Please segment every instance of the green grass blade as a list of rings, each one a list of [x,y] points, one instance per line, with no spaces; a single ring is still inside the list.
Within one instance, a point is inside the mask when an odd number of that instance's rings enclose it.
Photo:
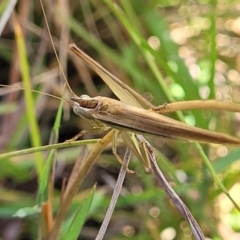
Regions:
[[[38,147],[41,146],[41,138],[40,131],[38,123],[35,112],[34,97],[33,97],[31,89],[32,89],[30,80],[29,69],[29,64],[27,58],[27,54],[23,36],[20,26],[15,17],[14,23],[15,33],[17,45],[20,66],[24,89],[25,89],[24,93],[25,95],[26,107],[27,117],[29,125],[31,142],[34,147]],[[36,171],[40,174],[42,170],[43,164],[43,157],[41,153],[36,153]]]
[[[78,238],[79,234],[81,231],[83,225],[86,220],[86,218],[88,215],[93,198],[96,187],[97,186],[94,186],[90,193],[84,201],[83,201],[81,205],[76,212],[72,221],[67,232],[65,233],[61,239],[66,240],[70,239],[73,240]]]
[[[18,151],[12,151],[8,153],[6,153],[0,154],[0,160],[3,160],[7,158],[14,157],[18,156],[32,153],[45,151],[53,149],[63,148],[80,146],[97,143],[100,140],[98,139],[90,139],[88,140],[83,140],[72,142],[67,142],[55,144],[46,145],[39,147],[32,148],[20,150]]]

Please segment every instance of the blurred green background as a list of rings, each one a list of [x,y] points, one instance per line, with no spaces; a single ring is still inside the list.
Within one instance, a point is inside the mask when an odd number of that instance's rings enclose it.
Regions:
[[[77,95],[104,96],[116,98],[99,77],[68,51],[68,44],[73,42],[112,73],[138,92],[146,95],[156,106],[173,101],[200,99],[214,99],[226,101],[240,102],[240,34],[239,1],[144,1],[140,0],[118,1],[114,5],[109,1],[44,1],[47,17],[54,42],[59,52],[61,63],[73,90]],[[149,136],[148,139],[159,153],[159,165],[176,191],[189,208],[208,239],[240,239],[240,215],[223,193],[217,188],[193,145],[188,142],[171,139],[163,139]],[[129,167],[137,172],[133,175],[128,174],[119,201],[104,239],[161,239],[165,240],[178,239],[192,239],[189,226],[167,197],[163,190],[158,188],[152,176],[146,174],[134,156]],[[67,99],[71,96],[63,91],[63,81],[49,39],[39,1],[19,1],[14,8],[14,13],[22,28],[24,41],[26,47],[25,60],[17,53],[17,45],[13,27],[13,12],[9,12],[10,17],[0,37],[0,68],[1,84],[14,84],[22,81],[25,72],[31,81],[31,88]],[[46,151],[40,157],[33,153],[0,160],[0,230],[0,239],[38,239],[39,208],[33,207],[39,203],[36,199],[39,188],[37,182],[43,163],[40,158],[46,159]],[[33,105],[25,107],[25,96],[22,91],[17,91],[1,88],[0,145],[1,153],[41,146],[49,143],[50,135],[59,105],[59,101],[39,94],[34,94]],[[99,158],[79,191],[71,209],[74,210],[82,200],[85,192],[97,182],[92,208],[78,239],[94,239],[103,219],[121,164],[113,157],[110,146]],[[205,144],[203,149],[211,161],[216,172],[236,202],[240,203],[239,164],[240,149],[221,145]],[[236,113],[196,110],[183,112],[187,123],[200,127],[240,137],[240,114]],[[73,164],[82,147],[59,149],[56,155],[56,166],[54,180],[55,209],[58,202],[63,179],[68,178]],[[87,127],[65,104],[63,117],[57,134],[51,142],[63,142]],[[10,2],[4,0],[0,5],[0,16],[6,15]],[[24,209],[26,217],[22,218],[12,216],[20,209]],[[118,150],[122,157],[125,147],[120,138]],[[35,119],[36,128],[32,129],[28,114]],[[150,54],[147,42],[154,51],[155,60]],[[85,138],[96,138],[100,135],[89,135]],[[168,116],[178,119],[177,113]],[[24,71],[21,65],[26,61]],[[22,87],[20,82],[16,87]]]

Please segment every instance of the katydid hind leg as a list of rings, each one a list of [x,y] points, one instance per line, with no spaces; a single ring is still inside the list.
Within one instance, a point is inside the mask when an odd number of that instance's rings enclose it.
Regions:
[[[119,155],[118,156],[117,149],[116,140],[119,133],[119,131],[115,130],[114,131],[112,142],[112,152],[113,154],[119,162],[125,169],[126,167],[126,171],[131,174],[135,173],[135,171],[129,169],[128,166],[126,166],[123,162],[123,161]]]

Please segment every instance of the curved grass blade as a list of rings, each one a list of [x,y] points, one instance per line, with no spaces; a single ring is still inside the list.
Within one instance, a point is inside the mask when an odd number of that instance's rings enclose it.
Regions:
[[[26,102],[27,117],[29,124],[31,141],[33,146],[37,147],[41,146],[40,132],[37,120],[35,114],[33,114],[34,108],[34,102],[32,94],[31,87],[29,71],[29,66],[28,61],[26,57],[26,49],[25,45],[22,31],[17,19],[15,15],[13,18],[13,22],[15,33],[17,43],[17,47],[20,60],[20,65],[22,76],[23,84],[26,91],[24,91]],[[41,153],[36,153],[36,169],[39,175],[41,173],[43,166],[43,157]]]
[[[94,195],[94,193],[96,189],[96,185],[95,184],[91,191],[87,197],[81,204],[79,208],[76,212],[74,217],[71,223],[67,232],[61,238],[62,240],[66,240],[70,239],[73,240],[78,239],[80,233],[87,216],[89,212]]]

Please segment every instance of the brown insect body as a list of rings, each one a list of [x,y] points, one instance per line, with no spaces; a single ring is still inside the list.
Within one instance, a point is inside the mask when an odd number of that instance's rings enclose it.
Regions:
[[[227,144],[236,145],[240,146],[240,140],[236,138],[221,133],[217,133],[191,126],[186,124],[162,115],[154,112],[152,110],[148,110],[136,107],[120,102],[120,101],[104,97],[86,98],[82,99],[81,97],[79,98],[73,98],[71,99],[80,105],[74,107],[78,107],[78,113],[81,112],[86,111],[90,118],[94,119],[103,123],[104,124],[117,129],[131,131],[137,133],[150,134],[160,136],[190,140],[194,140],[207,143]],[[87,106],[91,107],[88,109],[84,108]]]

